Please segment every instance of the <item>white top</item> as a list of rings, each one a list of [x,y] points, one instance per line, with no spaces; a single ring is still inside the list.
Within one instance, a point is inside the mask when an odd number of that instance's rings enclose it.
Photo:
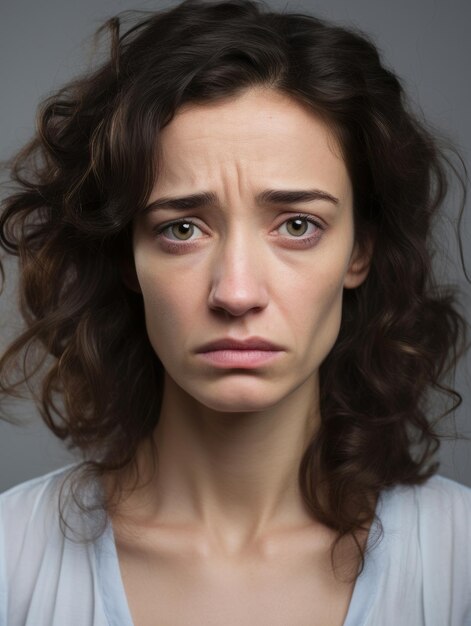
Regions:
[[[365,568],[357,580],[344,626],[471,626],[471,489],[452,480],[436,475],[419,487],[397,486],[381,493],[377,506],[377,513],[383,524],[384,536],[366,557]],[[68,467],[18,485],[0,496],[0,626],[133,626],[122,582],[112,528],[108,520],[105,533],[91,543],[80,543],[64,537],[59,524],[57,509],[58,489]],[[371,547],[377,527],[372,524],[367,545]],[[68,509],[67,522],[73,522],[72,509]],[[87,524],[83,514],[77,518],[82,526]]]

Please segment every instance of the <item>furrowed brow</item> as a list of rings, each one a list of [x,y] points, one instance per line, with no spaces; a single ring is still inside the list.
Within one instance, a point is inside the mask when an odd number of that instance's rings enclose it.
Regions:
[[[318,189],[304,190],[281,190],[267,189],[256,196],[256,201],[258,205],[276,204],[287,204],[304,203],[321,200],[326,200],[336,205],[340,202],[336,197],[324,191]],[[203,192],[179,197],[163,197],[152,202],[144,208],[144,214],[164,207],[176,210],[192,210],[204,208],[211,205],[218,205],[219,201],[217,195],[211,192]]]
[[[318,189],[306,190],[277,190],[267,189],[260,193],[256,198],[257,204],[286,204],[303,203],[321,200],[327,200],[337,205],[339,201],[338,198],[324,191]]]
[[[192,210],[207,207],[207,206],[217,204],[218,200],[216,194],[209,192],[203,192],[180,197],[163,197],[152,202],[143,209],[145,213],[156,210],[160,208],[167,208],[179,210]]]

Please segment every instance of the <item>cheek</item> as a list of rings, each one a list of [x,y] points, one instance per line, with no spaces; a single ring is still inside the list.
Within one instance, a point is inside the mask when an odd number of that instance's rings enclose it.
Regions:
[[[194,321],[194,311],[197,304],[195,300],[200,292],[196,284],[182,279],[177,275],[171,276],[166,272],[164,276],[159,272],[143,270],[140,266],[136,267],[144,303],[146,327],[149,339],[156,353],[163,356],[167,353],[171,354],[176,349],[181,349]]]
[[[304,288],[291,298],[291,309],[295,326],[297,330],[299,349],[310,359],[314,357],[317,363],[322,361],[333,346],[338,336],[341,321],[342,307],[344,270],[343,266],[332,272],[314,272],[304,283]]]

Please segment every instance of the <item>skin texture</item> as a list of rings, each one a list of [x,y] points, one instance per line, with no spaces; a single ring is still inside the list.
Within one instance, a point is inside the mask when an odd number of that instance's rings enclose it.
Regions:
[[[196,209],[159,208],[136,216],[133,232],[134,266],[124,274],[128,286],[142,294],[149,338],[166,371],[161,415],[154,438],[158,453],[158,471],[124,500],[113,522],[124,583],[136,625],[155,623],[150,612],[158,590],[158,613],[166,624],[210,624],[231,614],[235,623],[305,623],[340,624],[345,616],[353,586],[338,586],[329,568],[332,532],[314,521],[303,505],[297,482],[298,464],[308,440],[319,424],[318,369],[336,341],[340,327],[343,290],[357,287],[366,277],[371,256],[360,253],[354,241],[351,181],[335,141],[326,124],[297,102],[273,90],[255,89],[223,102],[184,107],[161,133],[162,166],[149,199],[149,204],[165,196],[181,196],[206,191],[217,193],[218,203]],[[284,347],[276,360],[254,369],[220,369],[203,361],[195,351],[206,342],[228,336],[241,339],[257,335]],[[284,205],[257,205],[254,197],[264,189],[319,189],[339,199],[337,203],[322,200]],[[292,221],[300,212],[317,221],[320,227],[303,221],[296,226]],[[191,220],[195,227],[165,227],[173,220]],[[147,458],[144,446],[138,456],[138,465],[145,476]],[[277,602],[277,594],[284,594],[283,612]]]

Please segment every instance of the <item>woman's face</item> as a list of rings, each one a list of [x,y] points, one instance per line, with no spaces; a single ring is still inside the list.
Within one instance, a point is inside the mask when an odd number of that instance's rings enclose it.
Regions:
[[[166,204],[140,214],[135,220],[133,242],[136,277],[135,288],[142,292],[148,336],[169,377],[183,390],[206,407],[226,412],[260,410],[272,406],[302,386],[317,384],[318,369],[336,341],[340,327],[343,289],[357,287],[367,275],[367,260],[360,257],[354,244],[351,182],[337,145],[327,126],[304,107],[277,91],[257,89],[225,102],[184,107],[161,133],[162,168],[148,202],[210,192],[215,198],[207,203],[180,202],[180,208]],[[279,345],[279,351],[263,363],[248,359],[231,364],[222,355],[218,363],[197,352],[205,343],[228,337],[242,340],[256,336]],[[306,200],[285,197],[256,199],[264,190],[312,192]]]

